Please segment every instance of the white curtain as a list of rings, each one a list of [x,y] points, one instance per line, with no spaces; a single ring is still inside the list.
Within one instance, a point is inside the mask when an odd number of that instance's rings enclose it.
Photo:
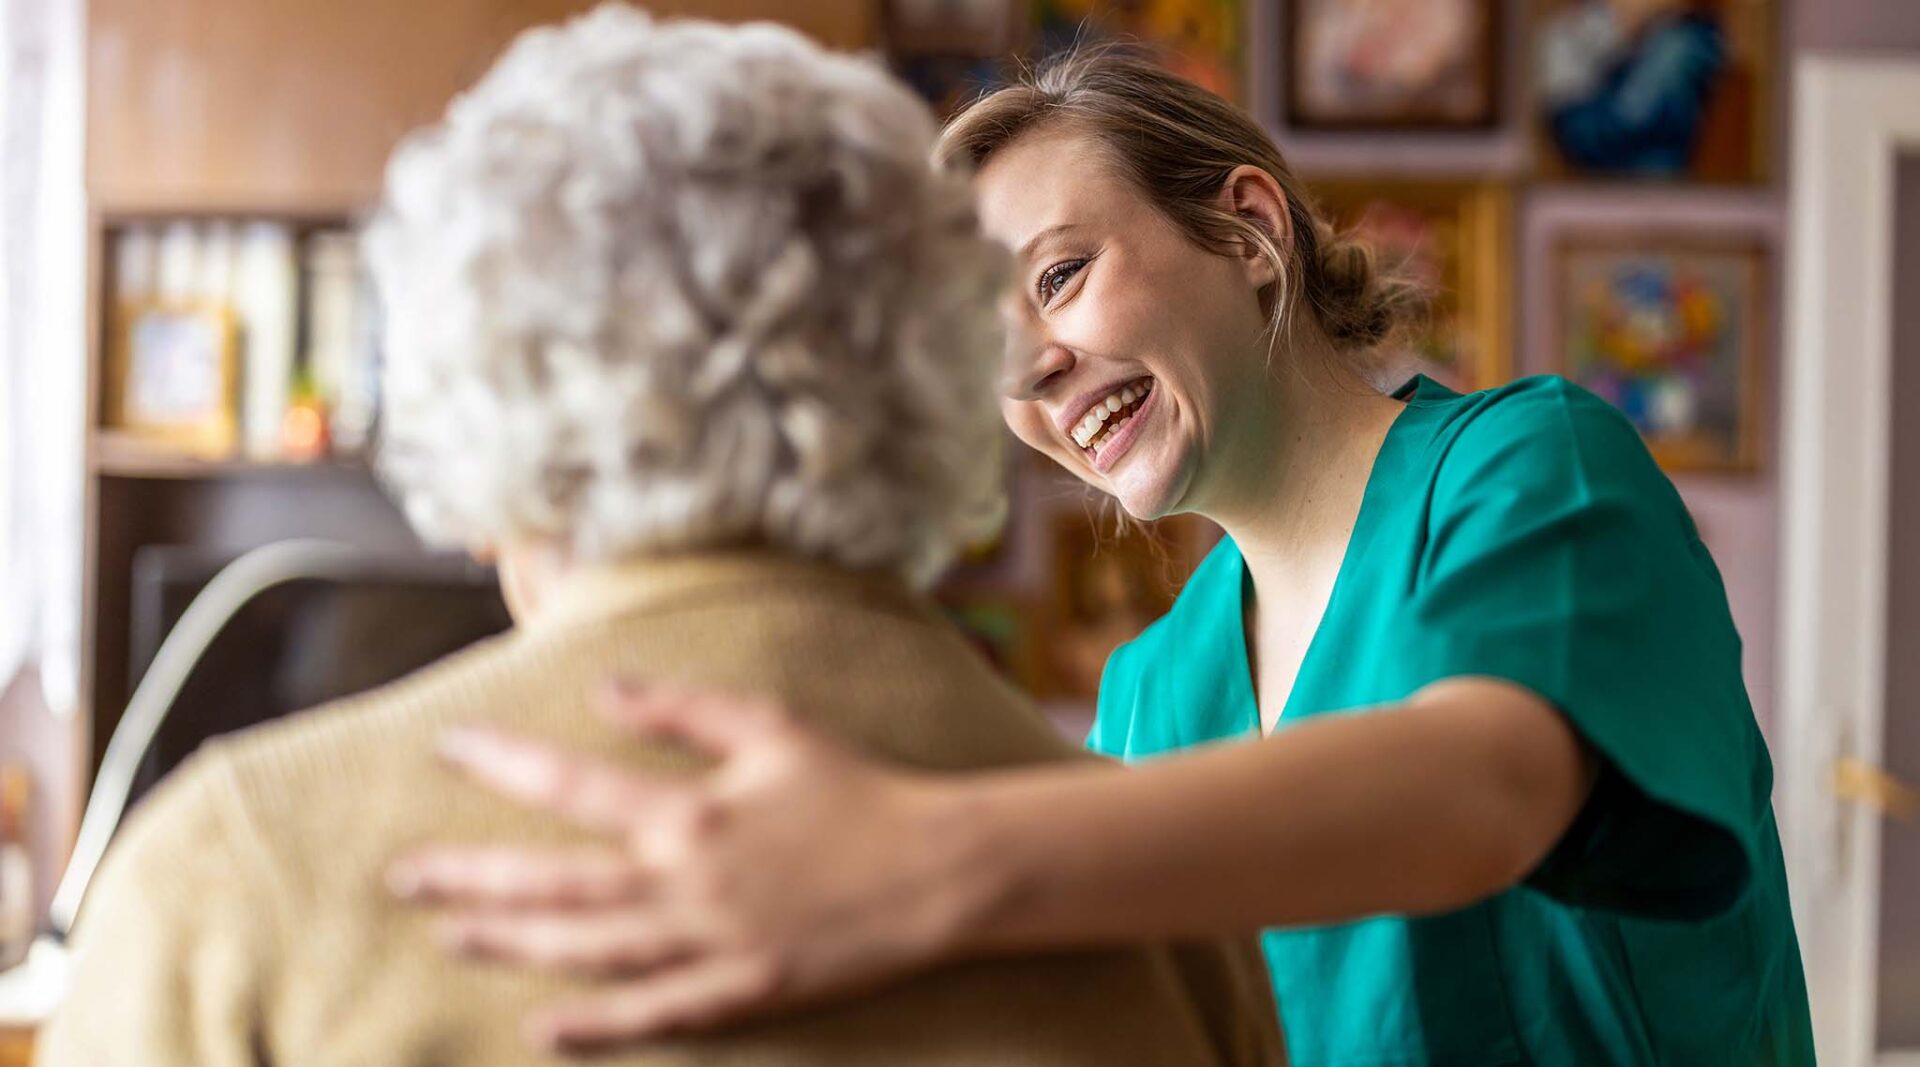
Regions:
[[[74,708],[77,682],[83,501],[85,321],[85,209],[83,178],[84,110],[83,96],[84,0],[0,0],[0,688],[37,658],[44,693],[55,712],[68,713]]]

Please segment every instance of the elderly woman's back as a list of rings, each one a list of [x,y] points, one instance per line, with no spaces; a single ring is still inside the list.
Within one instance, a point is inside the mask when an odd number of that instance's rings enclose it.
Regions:
[[[863,748],[936,770],[1078,758],[912,589],[999,520],[992,305],[1002,255],[976,235],[963,185],[925,166],[933,126],[922,108],[880,73],[774,28],[655,23],[612,7],[560,29],[529,33],[446,119],[397,152],[372,246],[390,317],[386,472],[426,536],[498,555],[517,630],[364,697],[212,745],[159,789],[115,845],[80,918],[74,992],[42,1045],[46,1064],[525,1064],[515,1022],[569,983],[449,964],[435,948],[424,917],[389,902],[380,875],[400,851],[426,840],[582,840],[459,783],[435,767],[435,741],[450,724],[502,726],[628,765],[697,774],[685,753],[624,739],[589,710],[590,694],[615,675],[767,694]],[[947,968],[849,1005],[625,1054],[633,1063],[1110,1065],[1279,1062],[1275,1019],[1252,945],[1224,944],[983,962]]]

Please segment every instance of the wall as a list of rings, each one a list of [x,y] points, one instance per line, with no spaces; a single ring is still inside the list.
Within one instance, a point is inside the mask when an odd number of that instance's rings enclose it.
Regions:
[[[37,911],[44,912],[64,862],[67,844],[78,821],[81,799],[70,778],[81,762],[80,737],[71,720],[56,719],[44,704],[37,672],[30,666],[9,683],[0,683],[0,762],[28,766],[34,778],[26,824],[34,869]]]
[[[1795,48],[1808,51],[1920,52],[1920,7],[1911,0],[1798,0],[1790,9]]]

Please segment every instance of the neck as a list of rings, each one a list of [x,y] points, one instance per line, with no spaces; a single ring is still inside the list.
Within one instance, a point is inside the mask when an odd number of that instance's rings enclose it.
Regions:
[[[1275,400],[1276,414],[1266,435],[1251,439],[1240,462],[1205,513],[1233,537],[1256,576],[1268,565],[1286,566],[1344,550],[1361,497],[1384,438],[1403,405],[1377,392],[1332,351],[1306,352],[1290,351]]]

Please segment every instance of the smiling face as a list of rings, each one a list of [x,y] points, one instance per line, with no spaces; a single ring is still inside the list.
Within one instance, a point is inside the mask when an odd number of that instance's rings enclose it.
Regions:
[[[1197,246],[1111,165],[1104,146],[1089,134],[1045,124],[1022,134],[990,156],[976,178],[983,221],[989,233],[1016,251],[1016,290],[1003,305],[1011,331],[1003,375],[1003,414],[1016,435],[1097,489],[1113,494],[1134,517],[1150,520],[1180,511],[1205,511],[1224,470],[1272,445],[1275,379],[1268,369],[1267,334],[1259,290],[1272,279],[1261,260],[1217,254]]]

